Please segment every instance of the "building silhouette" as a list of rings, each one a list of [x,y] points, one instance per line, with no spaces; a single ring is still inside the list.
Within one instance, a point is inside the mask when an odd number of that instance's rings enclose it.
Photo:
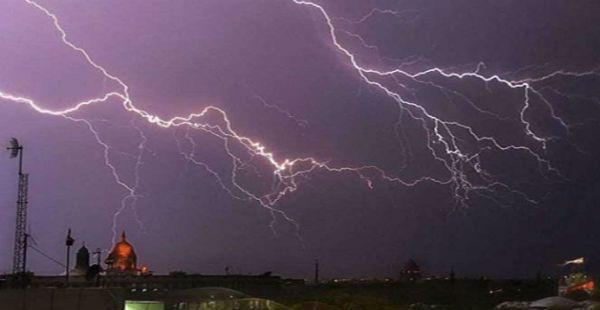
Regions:
[[[63,275],[29,275],[26,290],[15,290],[11,282],[11,275],[0,275],[0,309],[115,309],[119,310],[136,309],[163,309],[167,310],[192,309],[261,309],[282,310],[286,308],[270,299],[272,297],[297,292],[304,287],[304,279],[286,279],[267,272],[255,275],[230,274],[220,275],[188,274],[182,271],[172,272],[167,275],[156,275],[144,265],[138,267],[137,256],[133,247],[127,240],[124,231],[119,242],[115,244],[105,260],[106,266],[102,267],[99,255],[97,262],[90,266],[90,251],[83,244],[77,252],[76,265],[71,271],[68,282]],[[100,254],[99,250],[92,254]]]
[[[405,282],[413,283],[416,282],[421,279],[421,272],[419,267],[416,262],[412,259],[409,259],[404,265],[400,272],[400,281]]]
[[[89,265],[89,261],[90,255],[88,250],[85,246],[85,244],[83,244],[81,248],[78,251],[76,257],[76,265],[74,269],[71,273],[71,274],[76,275],[85,275],[88,271],[90,266]]]

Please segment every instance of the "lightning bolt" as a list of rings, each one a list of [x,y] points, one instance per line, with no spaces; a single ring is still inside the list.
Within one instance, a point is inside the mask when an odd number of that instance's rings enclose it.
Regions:
[[[413,179],[405,179],[374,165],[354,166],[340,166],[313,157],[291,158],[277,158],[270,148],[237,132],[223,109],[210,105],[195,113],[164,119],[135,105],[127,84],[93,59],[88,52],[70,41],[57,16],[33,0],[23,0],[51,20],[63,44],[84,58],[89,65],[118,86],[119,90],[108,92],[104,96],[83,101],[61,110],[46,109],[32,99],[0,90],[0,98],[12,102],[26,105],[36,112],[51,116],[58,116],[85,125],[104,152],[104,163],[112,174],[114,181],[126,192],[113,218],[112,231],[116,237],[117,217],[128,207],[134,208],[140,196],[140,174],[148,139],[133,119],[131,125],[139,135],[138,151],[134,156],[134,181],[125,181],[111,160],[113,150],[90,121],[76,116],[76,112],[93,105],[103,104],[115,99],[125,111],[132,114],[135,118],[165,129],[172,129],[180,155],[191,165],[202,169],[214,177],[219,186],[234,199],[254,202],[268,210],[272,216],[271,228],[276,234],[275,223],[279,217],[298,227],[298,223],[277,206],[282,198],[296,191],[300,187],[299,179],[317,170],[343,174],[353,173],[371,189],[379,180],[411,187],[426,182],[449,186],[457,207],[467,207],[471,194],[479,195],[503,205],[503,200],[498,198],[501,193],[510,193],[529,203],[536,204],[536,200],[504,183],[497,180],[485,170],[480,159],[481,154],[494,150],[501,152],[520,152],[533,158],[538,164],[540,173],[545,177],[564,178],[559,170],[536,148],[523,145],[503,144],[495,137],[479,133],[469,125],[437,115],[408,96],[415,91],[404,81],[434,87],[446,95],[447,99],[455,98],[467,103],[476,111],[502,120],[506,118],[480,107],[466,95],[433,82],[434,78],[449,80],[479,81],[486,85],[493,83],[521,93],[523,99],[518,119],[526,136],[543,151],[554,137],[543,135],[534,131],[526,116],[533,100],[538,100],[546,106],[552,119],[568,133],[573,124],[569,124],[558,115],[538,84],[560,76],[580,77],[599,74],[597,69],[585,72],[556,71],[542,76],[511,81],[502,74],[483,75],[484,65],[480,64],[472,71],[457,71],[435,67],[415,72],[404,69],[404,65],[423,61],[416,57],[398,67],[387,70],[368,67],[360,62],[357,55],[338,38],[341,33],[359,40],[363,46],[377,50],[376,46],[369,44],[361,37],[346,30],[337,28],[333,19],[322,5],[312,1],[286,0],[292,4],[316,13],[323,20],[329,42],[344,59],[364,84],[386,96],[397,105],[399,113],[398,121],[393,125],[399,140],[406,150],[405,157],[410,157],[410,150],[401,132],[402,120],[405,116],[419,121],[426,136],[425,144],[433,159],[441,164],[447,172],[447,177],[425,176]],[[231,162],[231,172],[224,176],[199,157],[194,132],[206,134],[219,140]],[[240,181],[240,173],[251,166],[256,158],[266,163],[273,178],[273,187],[267,192],[252,190]],[[378,14],[387,14],[398,17],[405,15],[402,11],[375,9],[351,24],[362,23]],[[275,109],[299,123],[304,123],[288,112],[257,97],[266,107]],[[460,145],[465,134],[479,147],[473,150]],[[403,91],[398,91],[384,81],[390,80]],[[405,159],[402,169],[409,165]],[[571,94],[559,93],[563,96],[575,96]],[[180,138],[180,127],[185,135]]]
[[[276,111],[284,115],[288,118],[296,122],[297,126],[304,127],[308,126],[308,121],[304,120],[305,119],[300,119],[295,116],[288,111],[275,104],[270,104],[262,97],[258,95],[254,95],[254,99],[255,98],[262,103],[264,107],[275,110]]]
[[[372,8],[368,13],[356,20],[351,20],[344,18],[339,19],[347,22],[351,24],[359,24],[363,23],[377,15],[389,15],[397,18],[404,22],[408,23],[409,22],[413,22],[418,16],[419,11],[415,10],[394,10],[390,9]]]

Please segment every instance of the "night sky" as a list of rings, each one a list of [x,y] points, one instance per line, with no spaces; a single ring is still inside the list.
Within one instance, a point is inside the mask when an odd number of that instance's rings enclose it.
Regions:
[[[39,0],[39,4],[56,16],[70,43],[82,49],[112,76],[104,75],[79,52],[64,43],[50,16],[26,1],[14,0],[0,2],[0,94],[0,141],[16,136],[25,146],[25,170],[30,173],[29,226],[37,248],[56,259],[64,260],[66,230],[72,228],[77,250],[84,241],[88,248],[110,249],[115,232],[126,231],[141,263],[160,274],[179,269],[191,273],[259,273],[267,271],[290,277],[311,277],[314,259],[319,258],[323,277],[395,277],[406,260],[413,257],[426,274],[445,275],[453,268],[458,276],[529,277],[557,274],[564,260],[585,256],[588,270],[600,273],[600,145],[600,3],[596,1],[538,0],[470,1],[282,0],[123,1]],[[15,213],[17,160],[0,156],[0,272],[11,272]],[[123,107],[127,95],[135,108],[166,120],[199,112],[209,105],[220,108],[189,120],[200,128],[183,125],[164,128]],[[38,107],[57,112],[111,92],[120,93],[63,116],[45,114],[24,103],[6,98],[6,94],[33,100]],[[57,274],[64,268],[31,250],[28,255],[28,268],[38,274]],[[278,165],[299,158],[295,165],[279,169],[247,141],[260,143]],[[126,94],[112,75],[129,86]]]

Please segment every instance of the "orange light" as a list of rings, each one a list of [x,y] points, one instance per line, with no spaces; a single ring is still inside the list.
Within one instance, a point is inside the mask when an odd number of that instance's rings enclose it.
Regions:
[[[589,281],[589,282],[584,283],[567,288],[567,292],[571,292],[579,290],[592,291],[594,290],[594,283],[593,281]]]

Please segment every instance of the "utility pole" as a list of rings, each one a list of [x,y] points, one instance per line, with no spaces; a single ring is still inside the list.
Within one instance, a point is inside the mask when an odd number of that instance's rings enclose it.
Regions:
[[[101,250],[102,249],[98,248],[91,254],[95,254],[97,257],[97,264],[100,268],[101,260]]]
[[[66,263],[66,283],[67,287],[69,283],[69,278],[70,258],[70,249],[72,245],[73,245],[75,240],[71,237],[71,230],[69,227],[68,232],[66,239],[67,252]]]
[[[98,266],[98,273],[96,276],[96,286],[100,286],[100,273],[102,270],[102,265],[99,264],[103,261],[101,260],[102,256],[102,251],[100,248],[96,248],[96,252],[95,250],[92,254],[96,254],[96,263]]]
[[[23,155],[24,147],[20,144],[16,138],[11,138],[9,142],[10,146],[6,148],[11,152],[10,156],[13,158],[19,157],[18,184],[17,207],[13,261],[13,275],[25,285],[26,275],[26,262],[27,240],[28,235],[26,234],[27,212],[27,206],[28,178],[28,174],[23,173]]]
[[[101,254],[102,252],[100,248],[98,248],[91,254],[95,254],[97,259],[97,263],[98,273],[96,276],[96,286],[99,286],[100,282],[100,273],[102,269],[101,266]]]
[[[314,281],[317,286],[319,283],[319,263],[318,259],[315,259],[315,270]]]

